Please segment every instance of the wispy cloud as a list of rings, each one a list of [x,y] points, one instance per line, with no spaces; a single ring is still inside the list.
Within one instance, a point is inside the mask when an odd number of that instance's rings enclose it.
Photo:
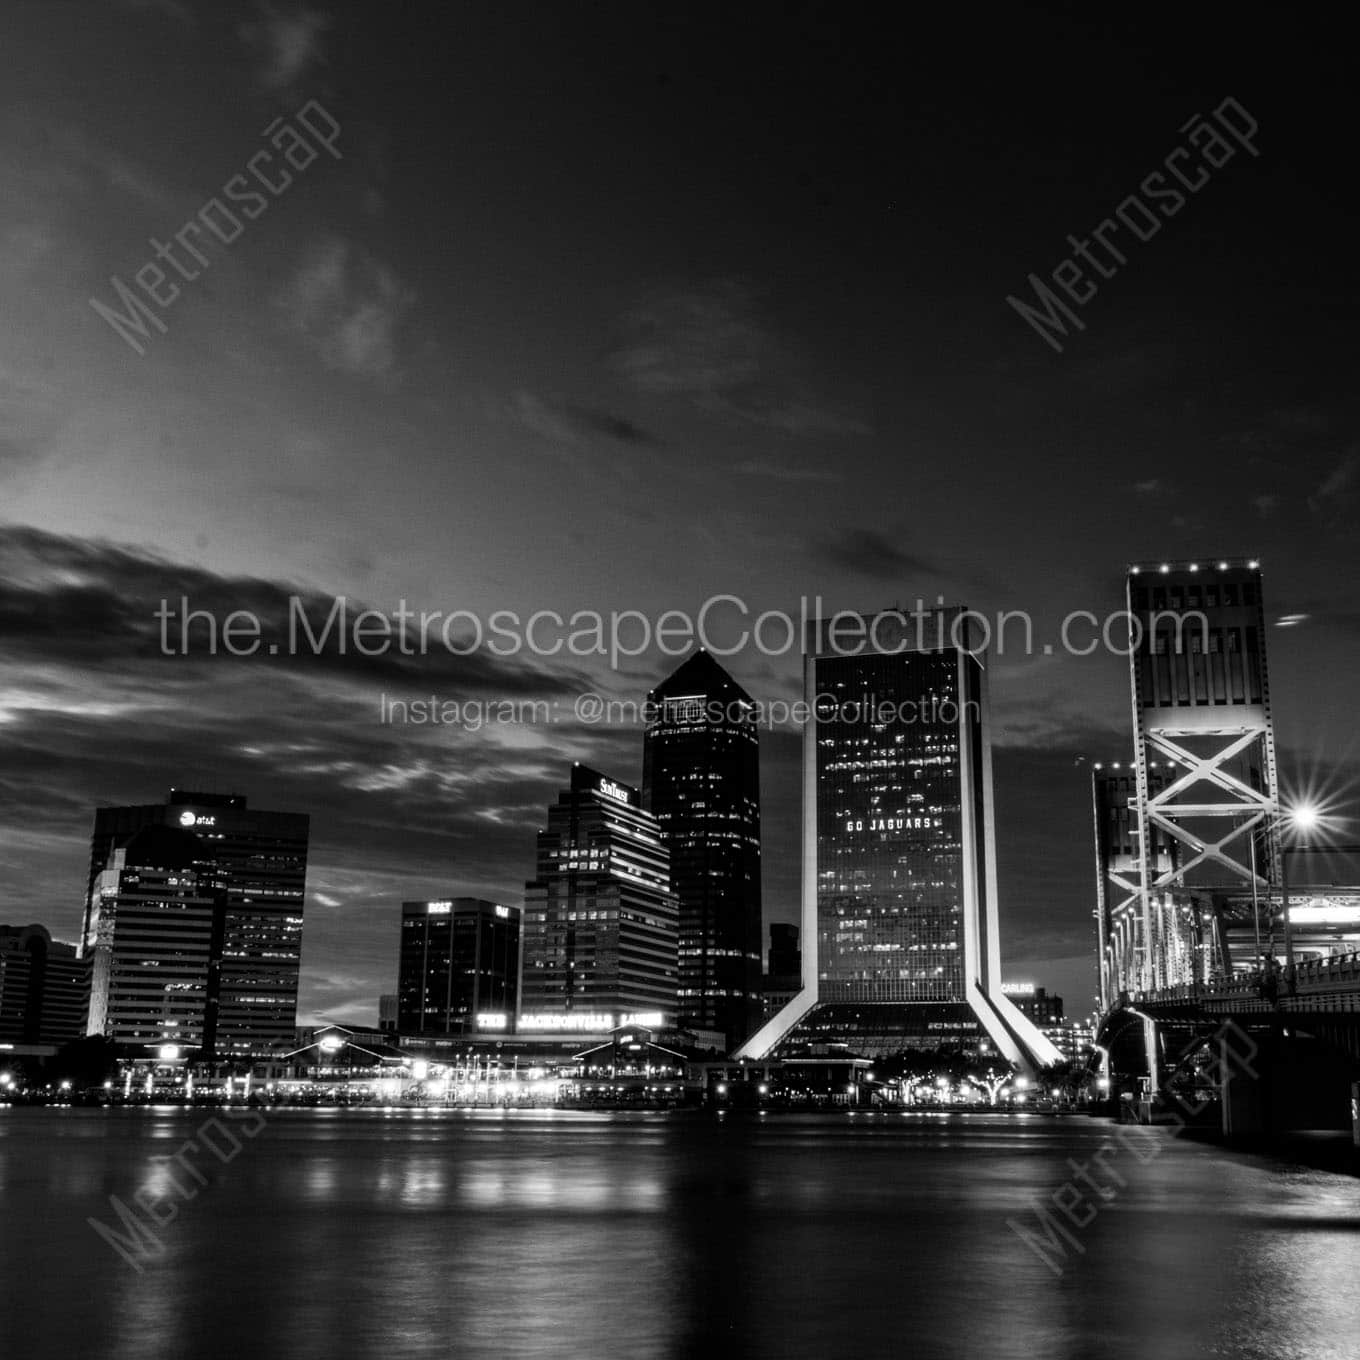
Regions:
[[[1322,480],[1308,499],[1309,508],[1315,513],[1320,513],[1339,504],[1348,504],[1354,498],[1357,476],[1360,471],[1360,457],[1353,451],[1342,458]]]
[[[851,407],[818,395],[807,365],[761,312],[753,289],[742,281],[728,279],[701,286],[654,290],[623,318],[621,339],[609,358],[615,370],[637,390],[654,395],[684,398],[705,410],[796,436],[869,434],[872,427]]]
[[[843,481],[842,475],[830,469],[811,467],[800,467],[768,460],[750,459],[735,465],[732,470],[735,474],[774,481],[797,483],[827,483]]]
[[[604,438],[617,443],[639,446],[651,446],[660,442],[648,430],[626,418],[600,408],[546,398],[522,389],[512,394],[509,405],[511,413],[517,421],[537,435],[552,442],[575,447]]]
[[[938,579],[943,573],[939,565],[911,553],[879,532],[863,529],[849,529],[841,532],[817,545],[817,552],[821,559],[829,564],[873,580],[905,582],[908,577]]]
[[[0,524],[0,717],[5,755],[0,764],[0,869],[36,887],[24,908],[67,935],[75,928],[92,805],[162,798],[169,786],[205,777],[248,794],[257,806],[301,809],[314,814],[303,1018],[332,994],[361,1005],[390,988],[399,900],[449,891],[453,876],[462,891],[515,894],[533,866],[533,809],[545,807],[575,758],[633,778],[638,733],[563,725],[523,724],[509,743],[497,729],[380,723],[380,696],[491,700],[510,695],[564,704],[591,681],[566,665],[549,671],[491,654],[359,657],[327,645],[319,656],[238,659],[219,655],[161,656],[155,611],[162,598],[190,600],[220,617],[241,608],[278,622],[295,587],[287,581],[223,577],[143,548]],[[319,596],[303,594],[312,618],[325,617]]]
[[[242,24],[238,30],[240,38],[258,59],[257,76],[263,88],[275,92],[284,90],[295,84],[320,57],[323,36],[330,24],[329,16],[305,8],[281,9],[265,3],[259,7],[259,18]]]
[[[288,328],[304,337],[327,367],[365,378],[394,382],[401,378],[396,336],[398,325],[415,300],[415,293],[404,284],[393,270],[334,234],[319,240],[308,250],[277,303]]]

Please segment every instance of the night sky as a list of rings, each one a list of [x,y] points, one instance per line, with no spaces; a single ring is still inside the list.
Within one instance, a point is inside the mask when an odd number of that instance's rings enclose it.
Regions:
[[[161,657],[155,610],[163,598],[281,618],[290,594],[390,610],[694,610],[715,593],[794,613],[803,594],[862,611],[934,598],[1030,613],[1041,644],[1070,610],[1118,610],[1128,561],[1255,554],[1264,562],[1268,617],[1308,616],[1269,635],[1272,690],[1285,785],[1348,798],[1360,616],[1355,600],[1357,494],[1352,56],[1342,35],[1276,9],[1264,34],[1250,14],[1143,10],[1135,23],[1051,6],[925,19],[917,8],[493,4],[335,6],[10,2],[0,22],[0,920],[76,935],[95,805],[162,800],[172,785],[245,792],[253,804],[313,814],[300,1018],[370,1021],[394,979],[400,900],[461,892],[519,900],[545,807],[577,758],[633,783],[641,777],[641,730],[566,722],[465,729],[380,725],[380,697],[572,701],[584,691],[640,699],[677,661],[472,657]],[[1089,762],[1128,755],[1127,663],[1118,655],[1042,655],[992,657],[1003,944],[1008,976],[1047,983],[1080,1014],[1094,991]],[[89,304],[125,282],[264,146],[264,129],[314,99],[340,124],[339,160],[323,153],[183,287],[137,354]],[[1125,255],[1055,351],[1005,301],[1052,271],[1181,144],[1184,124],[1232,97],[1258,122],[1257,156],[1240,147],[1148,242],[1116,237]],[[763,736],[766,919],[796,919],[799,736],[791,726]],[[795,697],[800,665],[747,650],[725,664],[757,700]]]

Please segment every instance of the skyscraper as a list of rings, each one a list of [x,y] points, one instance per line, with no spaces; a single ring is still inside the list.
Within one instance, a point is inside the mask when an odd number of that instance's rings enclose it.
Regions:
[[[536,877],[525,886],[520,1029],[567,1027],[605,1029],[639,1015],[649,1018],[638,1023],[672,1023],[676,1014],[678,906],[670,887],[669,860],[656,819],[641,807],[638,791],[577,763],[568,786],[549,809],[547,828],[538,834]]]
[[[49,932],[39,924],[22,927],[0,925],[0,1041],[10,1044],[60,1046],[85,1034],[90,986],[90,961],[79,958],[74,946],[53,940]]]
[[[216,1040],[220,1058],[264,1056],[280,1045],[291,1045],[295,1028],[310,818],[303,814],[250,809],[244,796],[173,790],[164,804],[98,808],[93,831],[84,934],[89,939],[95,877],[107,866],[111,852],[147,826],[174,826],[195,833],[226,892],[227,902],[223,925]]]
[[[679,1020],[682,1025],[723,1032],[732,1048],[749,1034],[758,1020],[761,988],[761,921],[759,747],[753,705],[748,695],[706,651],[695,652],[648,695],[649,721],[644,740],[643,804],[657,820],[670,860],[671,885],[679,903]]]
[[[217,1034],[222,932],[226,913],[226,896],[206,847],[193,833],[177,827],[147,825],[131,836],[126,845],[110,851],[105,869],[97,875],[91,892],[81,953],[93,961],[88,1031],[134,1048],[168,1044],[213,1053]]]
[[[971,638],[967,611],[953,609],[908,615],[893,611],[861,618],[844,614],[812,624],[805,663],[805,695],[814,715],[804,732],[803,903],[803,991],[740,1049],[742,1056],[765,1057],[781,1040],[843,1043],[865,1056],[958,1043],[990,1042],[1009,1059],[1033,1065],[1056,1060],[1056,1050],[1002,993],[993,828],[993,802],[986,676]]]
[[[432,901],[403,902],[397,1004],[397,1029],[407,1035],[476,1033],[480,1029],[504,1030],[517,1011],[519,990],[521,909],[466,896]]]

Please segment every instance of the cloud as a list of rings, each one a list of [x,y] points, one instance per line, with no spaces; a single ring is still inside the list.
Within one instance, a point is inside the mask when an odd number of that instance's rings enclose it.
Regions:
[[[515,419],[539,436],[552,442],[575,447],[595,441],[601,436],[612,441],[641,447],[656,445],[659,441],[649,431],[629,420],[610,412],[593,407],[546,399],[526,390],[518,390],[510,398],[510,410]]]
[[[1309,508],[1316,514],[1336,505],[1347,505],[1353,498],[1357,474],[1360,470],[1360,456],[1353,452],[1346,455],[1318,485],[1308,499]]]
[[[274,92],[285,90],[297,83],[320,57],[322,38],[330,23],[329,16],[302,7],[285,11],[267,4],[259,6],[261,18],[239,25],[239,37],[257,59],[257,77],[264,89]]]
[[[753,290],[741,280],[717,280],[700,287],[655,289],[622,319],[622,337],[609,356],[612,368],[635,389],[653,395],[683,398],[706,411],[797,436],[863,434],[873,432],[861,416],[847,406],[817,396],[811,368],[760,313]]]
[[[463,891],[514,900],[534,867],[534,829],[577,758],[635,783],[642,749],[637,729],[593,729],[565,721],[460,727],[380,721],[381,699],[534,700],[569,715],[574,695],[600,684],[567,664],[551,670],[492,654],[363,657],[328,642],[317,656],[236,658],[207,655],[205,631],[191,656],[163,656],[156,611],[163,598],[213,612],[248,609],[278,627],[295,592],[319,625],[327,598],[286,581],[221,576],[137,546],[52,534],[28,526],[0,525],[0,727],[5,755],[0,768],[0,874],[32,886],[23,911],[68,938],[78,926],[93,806],[159,799],[174,784],[240,790],[257,806],[306,811],[313,817],[301,1017],[338,997],[364,1011],[392,984],[400,900]]]
[[[1161,478],[1152,478],[1133,483],[1131,488],[1135,494],[1145,496],[1168,494],[1174,489]]]
[[[902,582],[907,577],[939,578],[942,568],[937,564],[909,553],[879,532],[862,529],[847,529],[819,544],[815,550],[821,561],[873,580]]]
[[[330,369],[392,384],[400,379],[396,334],[398,325],[416,297],[391,269],[334,234],[318,241],[309,249],[279,299],[278,306],[288,328],[303,337]]]
[[[787,482],[822,483],[838,482],[843,480],[842,475],[830,469],[822,468],[804,468],[778,463],[772,460],[759,460],[753,459],[744,461],[733,467],[732,471],[737,475]]]

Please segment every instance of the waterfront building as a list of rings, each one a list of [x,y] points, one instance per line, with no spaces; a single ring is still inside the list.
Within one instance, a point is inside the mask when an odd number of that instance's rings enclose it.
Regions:
[[[176,1057],[188,1049],[214,1055],[217,1035],[221,946],[227,901],[209,850],[195,834],[177,827],[149,825],[133,834],[126,845],[110,851],[108,862],[92,885],[81,955],[90,959],[91,983],[88,1030],[129,1048],[172,1050]]]
[[[109,865],[111,852],[148,826],[175,827],[196,834],[226,896],[217,984],[216,1050],[223,1059],[262,1057],[290,1044],[295,1029],[309,834],[308,815],[251,808],[245,796],[173,789],[165,803],[99,808],[95,814],[83,936],[90,939],[96,877]]]
[[[1008,1059],[1034,1067],[1056,1059],[1054,1048],[1002,992],[994,834],[989,710],[981,647],[967,610],[950,609],[923,613],[842,614],[811,624],[805,661],[805,695],[812,715],[804,730],[802,991],[738,1050],[746,1058],[826,1045],[870,1057],[915,1048],[992,1045]]]
[[[74,945],[53,940],[48,930],[39,923],[21,927],[0,925],[0,1041],[15,1047],[58,1047],[85,1034],[91,981],[89,961],[80,958]]]
[[[621,1024],[638,1023],[657,1029],[674,1024],[677,1006],[678,902],[670,887],[669,859],[656,818],[642,808],[638,790],[577,763],[568,786],[549,809],[546,828],[538,834],[536,876],[525,887],[520,1030],[606,1032]]]
[[[470,897],[457,897],[430,901],[409,901],[402,904],[399,971],[395,1028],[404,1035],[476,1033],[487,1029],[506,1031],[518,1010],[521,933],[521,908]]]
[[[798,945],[799,927],[790,923],[774,922],[769,927],[768,969],[762,980],[762,1023],[769,1019],[802,990],[802,955]]]
[[[696,651],[648,695],[642,804],[656,819],[669,856],[671,887],[679,903],[678,1018],[682,1027],[722,1032],[732,1048],[758,1024],[761,988],[761,864],[758,730],[750,697],[706,650]]]

